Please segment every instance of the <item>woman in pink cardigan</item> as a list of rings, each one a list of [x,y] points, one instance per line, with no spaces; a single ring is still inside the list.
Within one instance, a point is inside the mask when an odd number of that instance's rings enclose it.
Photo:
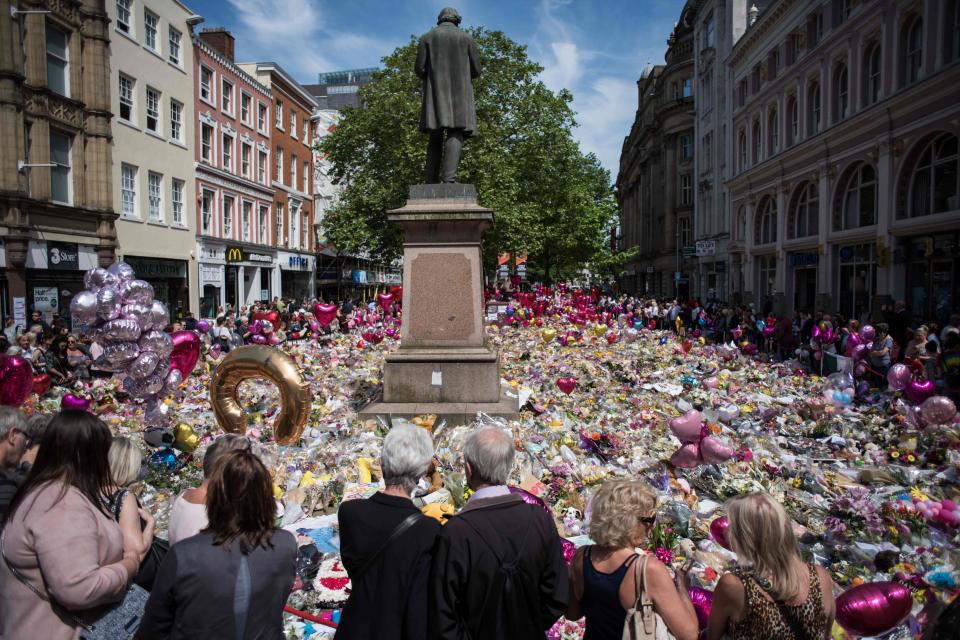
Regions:
[[[80,630],[65,613],[65,609],[80,616],[88,611],[122,598],[142,559],[137,551],[125,548],[122,531],[104,506],[105,492],[112,483],[108,458],[111,436],[109,428],[94,415],[83,411],[61,411],[50,423],[45,433],[34,465],[12,504],[3,534],[3,559],[0,563],[0,640],[11,640],[28,637],[49,640],[72,640],[80,637]],[[8,564],[13,566],[31,585],[57,604],[39,597],[12,573]],[[149,548],[151,541],[145,540],[144,548]]]

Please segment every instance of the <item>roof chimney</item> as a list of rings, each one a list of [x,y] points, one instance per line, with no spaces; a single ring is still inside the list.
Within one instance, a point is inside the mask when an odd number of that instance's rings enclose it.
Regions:
[[[230,63],[234,62],[234,46],[235,40],[231,33],[226,28],[220,27],[209,27],[203,29],[199,35],[201,40],[224,56]]]

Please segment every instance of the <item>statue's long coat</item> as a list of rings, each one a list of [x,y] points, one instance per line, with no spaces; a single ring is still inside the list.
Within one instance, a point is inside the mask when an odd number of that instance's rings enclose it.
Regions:
[[[463,129],[465,137],[472,135],[476,128],[476,116],[472,80],[481,74],[481,64],[476,46],[471,36],[450,22],[443,22],[420,39],[415,69],[416,75],[423,80],[422,102],[420,130],[425,132],[448,128]]]

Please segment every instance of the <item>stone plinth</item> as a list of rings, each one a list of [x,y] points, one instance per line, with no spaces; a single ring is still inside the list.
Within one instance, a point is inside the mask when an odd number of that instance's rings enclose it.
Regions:
[[[435,413],[454,421],[468,421],[479,411],[495,415],[511,415],[517,412],[516,401],[501,396],[498,354],[487,346],[483,326],[483,278],[481,254],[482,232],[493,223],[493,211],[478,205],[473,185],[452,184],[412,185],[406,206],[388,212],[388,219],[400,225],[404,232],[403,313],[400,348],[386,358],[383,377],[384,388],[382,399],[364,408],[360,415],[408,416]]]

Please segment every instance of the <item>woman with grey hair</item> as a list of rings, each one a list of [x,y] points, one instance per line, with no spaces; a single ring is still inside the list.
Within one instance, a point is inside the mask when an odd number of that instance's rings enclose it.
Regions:
[[[424,429],[410,424],[392,428],[384,440],[381,455],[381,468],[385,488],[365,500],[350,500],[341,504],[338,512],[342,561],[351,579],[351,594],[343,610],[335,639],[340,640],[356,638],[386,640],[418,639],[426,637],[428,614],[427,600],[428,582],[434,544],[440,529],[439,522],[420,513],[411,500],[411,494],[430,466],[434,452],[430,434]]]

